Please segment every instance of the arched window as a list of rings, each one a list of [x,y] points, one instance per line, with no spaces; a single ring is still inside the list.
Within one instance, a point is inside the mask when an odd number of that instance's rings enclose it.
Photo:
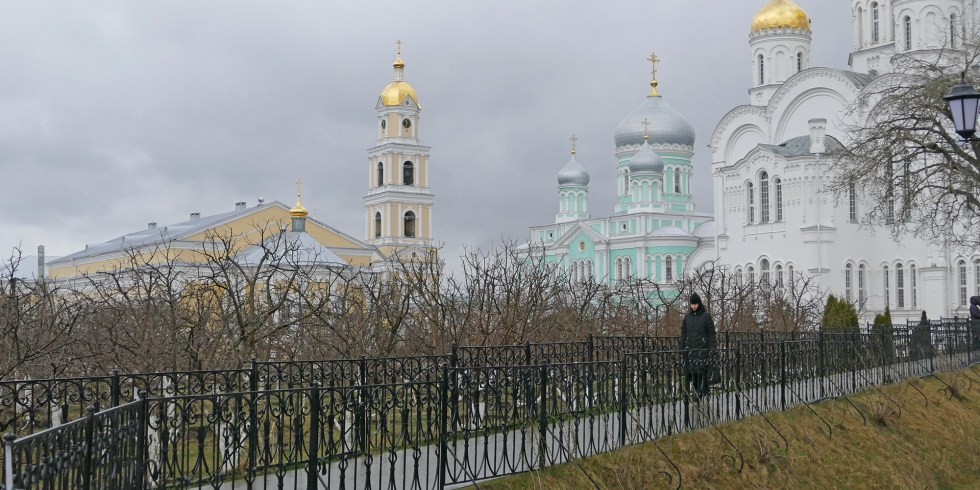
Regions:
[[[975,259],[974,262],[975,284],[976,295],[980,295],[980,259]]]
[[[960,260],[958,264],[959,286],[959,301],[961,306],[967,306],[967,271],[966,264],[965,260]]]
[[[778,176],[774,178],[775,198],[775,221],[779,222],[783,221],[783,192],[781,180]]]
[[[905,16],[903,20],[903,24],[904,44],[905,50],[912,50],[912,22],[910,16]]]
[[[911,308],[917,308],[917,278],[916,274],[917,270],[916,265],[912,264],[909,267],[909,273],[911,296]]]
[[[383,167],[384,167],[382,162],[377,163],[377,186],[379,187],[384,185],[384,171]]]
[[[768,259],[762,259],[760,262],[760,275],[761,283],[765,285],[770,284],[770,263]]]
[[[905,299],[904,295],[905,291],[905,287],[904,266],[901,264],[896,264],[895,268],[896,280],[896,292],[897,296],[896,300],[897,308],[905,308]]]
[[[890,305],[890,276],[888,265],[884,265],[882,269],[883,289],[883,297],[884,305],[887,309]]]
[[[956,30],[957,20],[956,13],[950,15],[950,48],[956,48],[957,40]]]
[[[405,237],[412,238],[416,237],[416,217],[413,211],[407,211],[404,216],[404,233]]]
[[[849,216],[850,222],[855,223],[858,221],[857,215],[857,198],[856,183],[852,182],[848,185],[849,209]]]
[[[759,85],[765,85],[765,66],[764,57],[761,53],[758,57],[758,67],[759,81]]]
[[[776,287],[780,289],[784,288],[783,267],[781,264],[777,264],[774,268],[775,279]]]
[[[871,4],[871,12],[872,22],[871,29],[872,39],[872,43],[876,43],[880,42],[880,12],[879,5],[876,1]]]
[[[740,267],[736,267],[738,268],[735,268],[735,276],[736,284],[740,286],[743,284],[743,275],[742,271]]]
[[[845,274],[844,278],[845,286],[845,298],[848,303],[852,303],[852,283],[853,265],[849,263],[845,267]]]
[[[681,176],[679,170],[680,169],[675,169],[674,176],[674,193],[680,193],[682,192],[681,187]]]
[[[403,163],[403,185],[414,185],[414,165],[411,161],[407,161]]]
[[[752,225],[755,221],[755,210],[754,191],[754,187],[752,181],[746,183],[745,187],[746,189],[747,203],[746,201],[747,210],[746,208],[747,216],[747,223]]]
[[[858,301],[863,305],[866,299],[866,266],[862,263],[858,268],[857,280],[858,290]]]
[[[593,276],[593,263],[591,259],[586,261],[586,279],[590,281],[592,280]]]
[[[671,256],[667,256],[665,260],[665,278],[666,282],[673,282],[673,259]]]
[[[788,264],[790,265],[787,265],[787,275],[790,287],[793,287],[795,279],[794,272],[794,268],[792,264]]]
[[[755,285],[755,271],[753,266],[749,265],[746,270],[747,274],[748,283],[751,285]]]
[[[769,207],[769,178],[767,172],[763,171],[760,175],[760,223],[768,223],[770,214]]]
[[[797,53],[797,72],[801,72],[803,68],[803,54],[804,53],[801,52]]]
[[[624,257],[623,260],[624,272],[624,276],[623,274],[624,279],[629,280],[631,275],[631,261],[629,257]]]
[[[375,230],[374,235],[377,238],[381,237],[382,228],[382,217],[380,212],[376,212],[374,219],[374,226]]]

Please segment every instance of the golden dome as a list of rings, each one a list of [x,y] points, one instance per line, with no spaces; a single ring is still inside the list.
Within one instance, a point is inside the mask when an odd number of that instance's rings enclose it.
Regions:
[[[409,83],[403,80],[395,80],[388,84],[381,93],[382,104],[386,106],[397,106],[403,104],[406,97],[410,96],[415,102],[421,108],[418,98],[414,89]]]
[[[752,32],[756,32],[772,28],[786,28],[811,29],[811,24],[808,15],[802,8],[791,0],[770,0],[755,16],[752,23]]]
[[[301,201],[301,189],[302,181],[300,180],[296,182],[298,187],[297,196],[297,201],[294,207],[289,211],[290,215],[294,218],[304,218],[308,216],[308,211],[302,206]]]

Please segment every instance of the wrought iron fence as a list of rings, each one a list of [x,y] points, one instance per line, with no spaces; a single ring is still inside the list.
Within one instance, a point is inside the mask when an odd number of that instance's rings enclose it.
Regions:
[[[599,337],[574,343],[454,348],[447,356],[284,363],[252,363],[249,369],[208,372],[110,376],[89,380],[48,380],[12,386],[16,420],[32,428],[59,421],[62,425],[21,437],[5,436],[4,489],[25,488],[440,488],[542,468],[691,429],[847,394],[903,378],[973,365],[977,351],[968,325],[957,321],[924,329],[916,325],[899,325],[874,331],[804,335],[719,334],[717,349],[704,356],[679,350],[673,338]],[[57,400],[55,421],[50,408],[29,412],[47,399]],[[700,379],[710,379],[710,393],[699,393]]]

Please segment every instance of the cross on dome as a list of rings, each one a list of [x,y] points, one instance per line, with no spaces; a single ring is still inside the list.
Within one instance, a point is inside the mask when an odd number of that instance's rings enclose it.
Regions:
[[[291,216],[295,218],[304,218],[308,215],[308,211],[302,206],[301,201],[301,192],[302,180],[300,179],[296,181],[297,187],[297,200],[296,204],[290,211]]]
[[[571,154],[574,155],[576,154],[576,143],[579,139],[573,134],[570,139],[571,143],[572,143],[571,150]]]
[[[661,60],[654,52],[646,59],[651,62],[652,67],[651,74],[651,80],[650,84],[652,88],[650,96],[655,97],[659,97],[660,95],[658,91],[658,83],[656,75],[657,69],[657,65]]]
[[[648,134],[649,127],[650,123],[648,119],[644,118],[642,122],[642,124],[644,127],[644,141],[647,141],[649,137]]]

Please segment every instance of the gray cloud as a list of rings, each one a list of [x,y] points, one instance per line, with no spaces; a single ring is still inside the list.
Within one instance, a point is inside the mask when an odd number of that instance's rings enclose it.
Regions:
[[[10,2],[0,23],[0,201],[0,246],[47,244],[49,254],[63,254],[143,227],[148,220],[164,223],[184,220],[189,212],[216,213],[231,209],[235,201],[265,199],[292,202],[296,178],[305,180],[304,203],[322,219],[357,237],[364,236],[361,198],[367,189],[366,149],[375,143],[375,101],[392,74],[395,38],[403,39],[407,78],[418,91],[423,107],[422,142],[432,147],[431,185],[438,198],[434,225],[451,261],[466,247],[486,246],[500,238],[523,239],[528,226],[552,222],[557,205],[555,175],[568,159],[568,136],[579,135],[579,160],[592,173],[591,208],[594,216],[611,213],[615,196],[613,132],[618,121],[640,103],[648,90],[649,68],[645,58],[653,49],[664,61],[660,66],[661,92],[688,117],[698,132],[695,181],[698,208],[711,211],[710,154],[705,146],[717,120],[733,106],[746,102],[751,73],[747,41],[749,22],[763,0],[724,2],[667,0],[606,3],[582,1],[427,2],[105,2]],[[803,2],[814,21],[813,65],[843,67],[850,47],[850,16],[847,2],[811,2]]]

